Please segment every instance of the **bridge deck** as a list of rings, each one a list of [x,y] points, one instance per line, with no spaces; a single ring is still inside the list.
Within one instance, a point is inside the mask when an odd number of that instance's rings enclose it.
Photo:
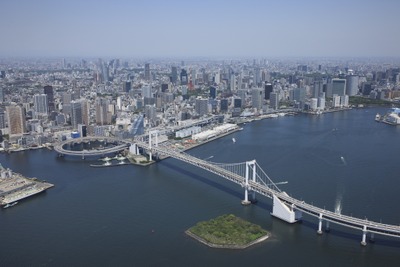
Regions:
[[[270,198],[274,195],[289,206],[294,206],[294,208],[310,215],[319,218],[321,215],[324,220],[358,230],[362,230],[366,227],[367,232],[389,236],[400,237],[400,226],[385,224],[335,213],[315,206],[287,195],[283,192],[274,189],[258,182],[249,181],[249,189],[262,195]],[[224,169],[222,167],[178,151],[167,149],[160,147],[151,147],[152,152],[166,155],[201,168],[209,171],[231,181],[243,186],[245,185],[245,178],[237,174]],[[150,146],[146,143],[138,140],[134,142],[139,146],[147,150],[150,150]]]

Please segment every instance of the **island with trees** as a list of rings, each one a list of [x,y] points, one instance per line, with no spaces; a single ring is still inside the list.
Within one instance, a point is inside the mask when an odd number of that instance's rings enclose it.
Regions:
[[[269,233],[258,225],[246,221],[232,214],[227,215],[223,215],[211,220],[200,222],[186,231],[186,234],[194,238],[202,243],[214,248],[243,249],[265,240],[269,237]]]

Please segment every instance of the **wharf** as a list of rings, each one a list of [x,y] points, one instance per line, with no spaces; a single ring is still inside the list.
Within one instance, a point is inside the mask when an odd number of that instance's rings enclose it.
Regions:
[[[0,205],[3,206],[20,200],[26,198],[44,191],[54,186],[53,184],[43,181],[39,181],[35,178],[27,178],[18,173],[14,173],[9,170],[2,168],[1,171],[2,174],[0,180]]]

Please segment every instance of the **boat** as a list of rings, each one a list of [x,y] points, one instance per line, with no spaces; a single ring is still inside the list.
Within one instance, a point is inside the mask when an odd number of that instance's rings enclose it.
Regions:
[[[233,143],[236,143],[236,139],[234,138],[232,138]]]
[[[381,116],[378,112],[375,117],[375,121],[380,122],[381,120]]]
[[[14,203],[9,203],[4,206],[3,208],[8,208],[16,205],[17,204],[19,203],[17,202],[12,202]]]

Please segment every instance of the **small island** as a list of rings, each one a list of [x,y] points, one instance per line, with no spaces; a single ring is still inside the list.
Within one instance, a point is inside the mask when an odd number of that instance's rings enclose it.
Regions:
[[[188,229],[185,233],[210,247],[217,248],[242,249],[246,248],[252,245],[266,240],[269,236],[268,232],[259,226],[246,221],[231,214],[227,215],[223,215],[208,221],[203,221]]]

